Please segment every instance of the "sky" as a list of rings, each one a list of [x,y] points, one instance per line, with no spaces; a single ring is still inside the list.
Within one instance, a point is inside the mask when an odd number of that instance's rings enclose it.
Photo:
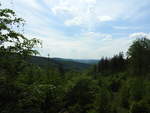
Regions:
[[[120,52],[126,52],[129,47],[136,38],[140,38],[144,36],[150,38],[150,0],[0,0],[3,7],[13,9],[16,13],[18,17],[21,17],[27,21],[24,28],[24,35],[31,38],[34,37],[42,41],[42,48],[37,48],[41,56],[46,56],[50,53],[50,57],[57,57],[79,59],[99,59],[105,56],[110,57]]]

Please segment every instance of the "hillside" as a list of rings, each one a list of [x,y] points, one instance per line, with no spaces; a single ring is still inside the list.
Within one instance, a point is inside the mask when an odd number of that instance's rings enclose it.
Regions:
[[[95,59],[72,59],[58,58],[52,58],[52,59],[60,61],[69,61],[81,63],[88,64],[97,64],[99,60]]]
[[[90,64],[77,62],[77,61],[71,59],[67,60],[69,59],[57,58],[51,58],[49,59],[45,57],[33,56],[32,58],[31,56],[30,62],[34,64],[38,65],[42,67],[48,67],[46,66],[53,67],[58,67],[62,66],[63,69],[67,71],[67,70],[71,70],[80,71],[84,70],[90,67],[91,66],[93,65]]]

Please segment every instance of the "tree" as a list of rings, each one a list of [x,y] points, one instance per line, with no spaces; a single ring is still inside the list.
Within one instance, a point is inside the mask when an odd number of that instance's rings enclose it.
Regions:
[[[97,112],[98,113],[110,113],[110,101],[111,101],[110,97],[110,93],[105,87],[101,87],[100,90],[101,91],[97,94],[96,95],[95,104],[95,108]]]
[[[134,104],[132,105],[129,113],[149,113],[150,111],[149,103],[143,100],[141,101],[136,103],[132,103]]]
[[[21,18],[19,18],[16,16],[14,11],[9,9],[0,9],[0,41],[1,43],[0,47],[0,51],[1,55],[6,54],[17,54],[25,56],[36,54],[38,53],[37,51],[33,49],[38,43],[39,45],[39,40],[38,40],[34,38],[30,40],[26,38],[23,34],[20,33],[15,31],[16,30],[11,27],[16,26],[18,28],[22,27],[19,25],[24,25],[24,20]],[[7,46],[6,44],[7,42]]]
[[[29,40],[22,34],[18,32],[17,31],[16,33],[17,29],[22,29],[20,28],[24,25],[24,21],[22,18],[18,18],[13,10],[7,9],[0,9],[0,69],[10,75],[14,75],[14,77],[18,73],[23,70],[24,66],[23,63],[24,65],[23,59],[27,58],[29,56],[38,54],[38,52],[33,48],[40,44],[40,41],[34,38]]]
[[[95,94],[96,96],[96,94],[99,90],[98,86],[97,88],[97,83],[91,79],[89,78],[85,78],[80,80],[79,80],[73,88],[67,93],[66,98],[66,105],[68,109],[69,112],[75,113],[79,112],[77,113],[86,113],[93,108],[94,108],[94,101],[96,97]]]
[[[102,73],[103,74],[107,74],[120,72],[125,70],[126,64],[124,57],[122,52],[121,51],[118,55],[114,55],[113,57],[108,59],[106,56],[106,58],[102,58],[98,63],[97,68],[98,68],[98,72]]]
[[[128,52],[127,53],[130,65],[130,66],[134,73],[139,74],[143,74],[147,72],[149,69],[150,71],[150,58],[149,60],[150,56],[150,40],[144,37],[141,38],[136,40],[135,40],[128,50]]]
[[[0,73],[0,78],[3,78],[3,81],[4,82],[0,83],[1,92],[0,93],[0,103],[1,109],[0,107],[0,112],[11,113],[9,112],[14,113],[19,112],[19,108],[20,109],[17,105],[19,102],[19,96],[23,90],[23,89],[18,86],[16,82],[16,79],[20,73],[24,70],[25,67],[27,67],[27,63],[25,61],[27,57],[38,54],[38,52],[33,48],[40,44],[39,40],[38,40],[34,38],[29,40],[22,34],[18,32],[17,33],[17,29],[21,29],[21,26],[22,28],[24,24],[24,20],[16,16],[14,11],[9,9],[0,9]]]

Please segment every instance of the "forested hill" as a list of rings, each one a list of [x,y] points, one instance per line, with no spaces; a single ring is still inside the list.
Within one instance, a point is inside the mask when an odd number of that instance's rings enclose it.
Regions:
[[[63,60],[64,61],[71,61],[80,63],[89,64],[96,64],[100,61],[97,59],[72,59],[58,58],[52,58],[59,61]]]
[[[49,67],[47,66],[52,67],[56,67],[56,68],[60,67],[64,69],[65,70],[73,70],[78,71],[76,70],[81,71],[82,71],[92,66],[92,63],[91,62],[87,63],[88,61],[86,63],[82,63],[78,61],[70,59],[56,58],[49,58],[36,56],[32,56],[30,59],[30,62],[34,64],[38,65],[42,67]],[[86,61],[85,59],[84,61]]]

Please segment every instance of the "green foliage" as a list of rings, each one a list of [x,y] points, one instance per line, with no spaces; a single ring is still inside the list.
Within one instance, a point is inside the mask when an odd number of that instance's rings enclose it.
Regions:
[[[108,59],[106,56],[106,58],[102,58],[99,62],[97,66],[96,72],[97,71],[99,73],[104,74],[102,75],[106,75],[118,72],[124,71],[126,67],[126,63],[124,58],[123,53],[119,53],[118,55],[114,55],[113,57]]]
[[[79,80],[73,88],[71,88],[71,89],[66,96],[66,100],[67,102],[66,104],[69,110],[69,112],[70,112],[77,113],[75,112],[82,113],[86,113],[86,112],[94,107],[93,104],[96,97],[96,95],[99,90],[99,89],[96,82],[94,80],[87,78]]]
[[[95,107],[97,112],[100,113],[110,113],[110,105],[111,95],[109,91],[104,87],[101,87],[100,91],[97,95],[95,102]]]
[[[143,98],[141,97],[144,97],[145,92],[145,88],[143,82],[144,81],[140,79],[136,79],[136,80],[131,81],[130,88],[130,92],[129,92],[132,100],[135,101],[139,101]]]
[[[20,18],[18,18],[15,14],[15,12],[9,9],[0,9],[0,58],[0,67],[1,71],[5,72],[6,74],[7,75],[12,76],[11,79],[11,80],[17,77],[15,76],[18,75],[23,69],[26,65],[24,61],[25,58],[27,57],[38,53],[35,49],[34,51],[34,47],[39,44],[39,40],[35,39],[30,39],[30,40],[25,37],[25,36],[20,33],[15,31],[16,29],[14,28],[12,28],[16,26],[18,29],[22,26],[19,25],[24,25],[24,20]]]
[[[149,108],[150,104],[143,100],[142,101],[135,103],[133,103],[132,107],[131,105],[130,113],[149,113],[150,111],[150,106]]]
[[[16,26],[18,28],[22,27],[19,25],[24,25],[24,20],[20,18],[18,18],[15,14],[15,12],[9,9],[0,9],[0,43],[1,41],[0,46],[0,53],[1,57],[3,55],[10,55],[14,54],[26,56],[35,54],[39,53],[37,51],[33,49],[35,46],[39,44],[39,40],[35,39],[30,39],[32,40],[27,39],[25,36],[20,33],[16,32],[13,28],[13,26]]]
[[[142,38],[135,40],[128,50],[127,54],[128,54],[129,61],[130,65],[131,68],[133,73],[138,74],[146,74],[146,72],[150,72],[147,70],[150,70],[150,58],[149,60],[150,56],[150,40],[144,37],[140,37]]]

